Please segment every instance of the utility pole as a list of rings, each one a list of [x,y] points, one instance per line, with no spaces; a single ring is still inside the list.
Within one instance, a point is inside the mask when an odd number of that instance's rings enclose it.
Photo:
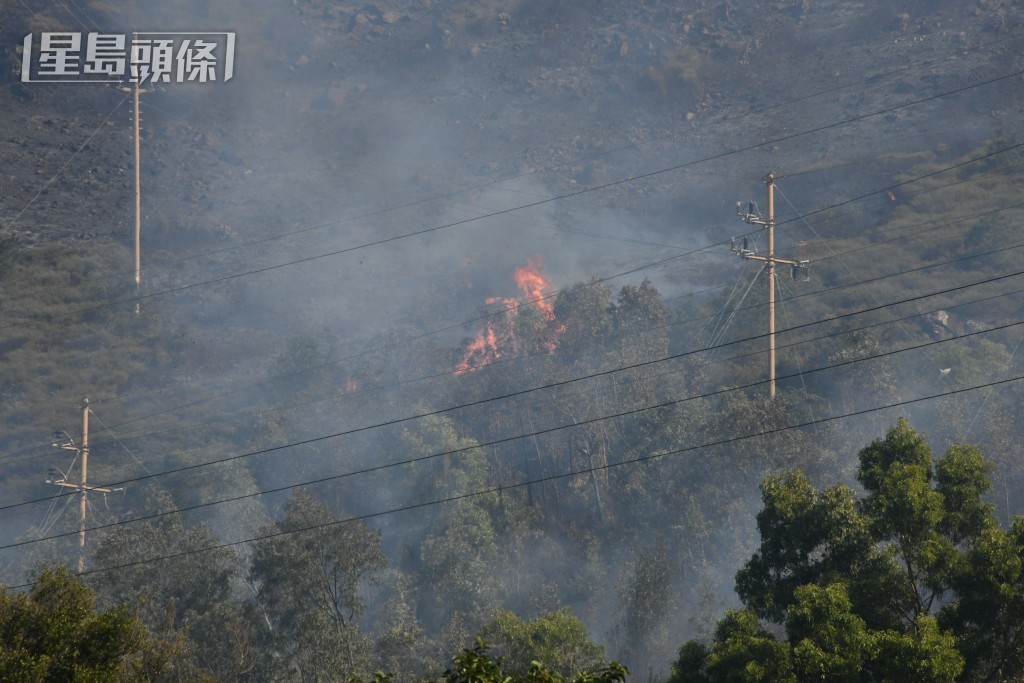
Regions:
[[[134,161],[135,189],[135,200],[134,253],[135,265],[134,274],[137,297],[141,292],[141,247],[140,243],[141,233],[141,181],[140,158],[141,147],[140,140],[140,113],[139,108],[140,104],[138,79],[134,80],[132,89],[133,95]]]
[[[141,293],[141,177],[140,156],[141,148],[140,129],[140,94],[147,91],[142,90],[139,86],[140,73],[130,73],[132,84],[130,88],[122,87],[121,90],[132,93],[133,101],[133,132],[135,191],[134,214],[134,276],[137,298]],[[140,303],[136,302],[136,314],[140,314]],[[137,38],[137,33],[133,33],[133,45]]]
[[[768,301],[769,323],[768,327],[769,355],[769,376],[770,398],[774,399],[776,395],[775,305],[775,263],[781,263],[791,265],[793,279],[797,279],[802,275],[804,280],[809,279],[809,260],[794,260],[775,257],[774,242],[774,182],[776,178],[775,173],[769,172],[765,181],[768,189],[767,202],[767,218],[762,218],[755,202],[747,202],[747,209],[743,210],[743,202],[737,202],[736,208],[737,214],[745,223],[764,226],[767,230],[767,255],[759,255],[751,246],[748,236],[743,236],[741,244],[737,244],[736,239],[732,238],[732,250],[745,259],[764,261],[768,276]]]
[[[82,430],[81,445],[75,444],[74,439],[65,432],[60,431],[56,432],[54,446],[66,450],[76,451],[81,459],[81,474],[79,484],[66,482],[67,476],[58,470],[51,470],[50,477],[46,482],[57,486],[75,489],[81,493],[78,572],[83,573],[85,566],[85,553],[87,510],[87,491],[94,491],[108,493],[123,490],[100,487],[88,486],[87,482],[89,447],[88,437],[89,433],[89,402],[87,396],[82,402]],[[68,440],[64,443],[58,443],[63,435]]]

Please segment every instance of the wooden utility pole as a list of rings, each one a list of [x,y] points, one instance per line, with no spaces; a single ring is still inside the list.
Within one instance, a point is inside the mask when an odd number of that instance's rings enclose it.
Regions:
[[[754,201],[748,202],[746,210],[742,208],[743,202],[737,202],[737,214],[745,223],[763,225],[767,231],[767,255],[760,255],[752,248],[748,237],[744,237],[740,246],[733,238],[733,250],[745,259],[757,260],[765,263],[768,276],[768,306],[769,320],[768,329],[769,357],[769,376],[770,398],[774,399],[776,395],[775,305],[775,264],[780,262],[792,266],[794,280],[801,273],[806,277],[809,272],[809,261],[800,261],[775,257],[774,242],[774,182],[776,178],[775,173],[769,172],[765,181],[768,189],[767,202],[767,218],[762,218]]]
[[[75,444],[73,439],[64,432],[59,432],[55,435],[59,438],[62,434],[68,438],[68,443],[53,443],[61,449],[76,451],[81,459],[81,474],[79,483],[75,484],[66,481],[66,475],[59,479],[55,477],[46,481],[53,485],[75,489],[81,493],[78,572],[83,573],[85,566],[85,552],[87,513],[88,509],[87,496],[87,491],[96,491],[104,493],[109,493],[119,489],[114,489],[88,486],[87,481],[88,472],[89,440],[89,402],[87,397],[82,400],[82,436],[80,445]]]

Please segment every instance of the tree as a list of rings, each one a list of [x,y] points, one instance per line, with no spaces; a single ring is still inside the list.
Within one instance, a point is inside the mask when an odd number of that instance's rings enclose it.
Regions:
[[[205,524],[187,528],[179,514],[168,514],[151,521],[140,521],[118,526],[106,533],[94,547],[92,563],[103,570],[90,575],[87,582],[96,590],[101,605],[130,604],[146,628],[161,638],[180,639],[188,645],[188,653],[193,661],[221,680],[249,671],[255,662],[256,619],[245,613],[252,607],[230,601],[240,567],[239,556],[230,548],[217,547],[218,539]],[[154,508],[166,512],[174,509],[168,496],[154,495],[149,500]],[[162,557],[159,563],[137,561]]]
[[[264,528],[260,536],[272,536],[256,543],[252,558],[251,573],[258,589],[259,598],[272,625],[277,660],[285,670],[296,667],[304,679],[314,680],[324,676],[344,677],[366,671],[372,653],[372,644],[358,630],[358,621],[365,608],[360,592],[365,583],[373,582],[387,564],[380,546],[380,534],[359,520],[341,523],[325,505],[301,489],[296,489],[286,506],[283,519]]]
[[[620,361],[635,363],[642,360],[661,358],[668,354],[668,332],[665,324],[671,313],[661,298],[660,294],[646,278],[640,286],[624,285],[619,292],[617,305],[613,308],[615,329],[619,334],[617,338]]]
[[[365,620],[369,623],[368,629],[374,634],[374,668],[394,673],[394,683],[418,683],[440,670],[433,658],[426,632],[416,617],[414,606],[410,597],[411,579],[398,570],[391,568],[382,575],[378,588],[378,593],[370,603]]]
[[[122,605],[97,613],[94,593],[65,568],[44,569],[36,578],[28,594],[4,589],[0,596],[0,679],[14,683],[81,681],[101,683],[110,681],[149,680],[170,669],[171,658],[180,651],[179,644],[157,642],[151,638],[139,620]]]
[[[261,536],[277,535],[257,542],[252,561],[252,574],[259,583],[262,602],[281,625],[287,627],[298,621],[309,610],[321,611],[338,627],[352,626],[362,613],[363,603],[359,590],[362,582],[372,580],[377,573],[386,567],[386,560],[380,548],[380,534],[359,521],[340,523],[327,507],[302,489],[296,489],[287,504],[283,520],[263,528]]]
[[[763,508],[757,518],[762,545],[737,575],[737,590],[747,609],[726,615],[709,646],[691,642],[681,647],[671,681],[766,680],[891,681],[1014,681],[1024,663],[1024,518],[1016,519],[1009,530],[999,528],[991,505],[982,500],[989,487],[990,467],[976,447],[954,445],[935,463],[925,438],[902,419],[885,435],[860,451],[858,477],[866,493],[858,499],[846,486],[817,491],[800,472],[767,478],[762,485]],[[785,639],[779,639],[761,626],[761,619],[785,626]],[[766,679],[757,672],[774,672]]]
[[[98,568],[117,567],[121,568],[100,571],[90,576],[89,582],[105,602],[112,604],[122,602],[135,605],[146,627],[151,629],[166,628],[180,629],[190,625],[193,620],[207,614],[230,597],[232,579],[238,570],[238,556],[229,548],[203,549],[218,545],[218,540],[205,525],[187,528],[178,514],[170,514],[151,522],[139,522],[118,526],[105,535],[95,547],[92,558]],[[139,559],[162,558],[156,572],[152,563],[138,563]]]
[[[794,593],[795,604],[787,611],[786,629],[793,643],[792,658],[795,670],[804,678],[853,683],[859,680],[863,660],[869,653],[871,643],[864,620],[850,612],[851,603],[842,583],[822,587],[814,584],[800,586]]]
[[[707,659],[708,680],[742,683],[793,683],[792,665],[785,647],[763,628],[751,611],[729,611],[717,627],[713,647]]]
[[[576,361],[583,363],[592,356],[588,352],[592,347],[600,345],[600,341],[605,337],[612,324],[612,319],[610,315],[612,293],[610,288],[605,284],[598,282],[596,277],[588,283],[581,283],[560,292],[553,305],[555,317],[564,324],[565,328],[561,338],[561,343],[568,348],[569,362]]]
[[[497,535],[492,512],[496,507],[497,495],[492,493],[449,502],[430,517],[424,517],[420,553],[415,566],[409,570],[421,573],[432,590],[422,595],[419,607],[427,621],[448,621],[456,609],[483,617],[491,611],[497,595],[494,566],[498,551]],[[458,436],[454,422],[448,418],[432,416],[419,420],[415,428],[402,433],[402,445],[411,457],[421,457],[448,452],[457,452],[417,463],[407,478],[413,488],[412,500],[418,501],[471,494],[488,488],[486,455],[473,439]]]
[[[545,613],[532,620],[523,620],[510,611],[504,610],[497,611],[481,630],[482,637],[492,644],[501,655],[509,670],[525,673],[534,661],[541,662],[555,673],[567,677],[598,668],[606,662],[604,648],[591,641],[582,622],[567,607],[556,611]]]
[[[653,655],[664,647],[667,636],[668,619],[674,610],[678,598],[672,584],[676,574],[666,545],[660,541],[651,547],[640,549],[627,564],[618,586],[620,615],[613,629],[620,640],[623,659],[635,669],[642,665],[649,665],[654,659]]]
[[[511,672],[505,669],[502,661],[491,656],[486,642],[478,637],[473,648],[463,650],[462,654],[454,658],[452,667],[445,671],[442,677],[437,683],[624,683],[628,670],[616,662],[588,671],[582,672],[569,679],[551,671],[542,663],[533,660],[526,672]]]
[[[779,622],[784,618],[786,607],[793,602],[795,590],[802,585],[813,582],[821,576],[841,575],[850,571],[857,561],[870,551],[871,541],[866,522],[858,512],[853,491],[845,486],[837,486],[821,492],[816,491],[802,472],[797,471],[783,476],[770,476],[761,484],[763,509],[757,516],[757,524],[761,537],[761,546],[736,577],[737,591],[744,603],[760,617]]]
[[[989,528],[980,533],[978,539],[952,570],[950,583],[959,599],[941,609],[938,622],[957,635],[959,649],[966,661],[967,681],[996,681],[1009,680],[1024,669],[1024,645],[1021,641],[1024,633],[1024,518],[1016,517],[1008,533],[996,528]]]

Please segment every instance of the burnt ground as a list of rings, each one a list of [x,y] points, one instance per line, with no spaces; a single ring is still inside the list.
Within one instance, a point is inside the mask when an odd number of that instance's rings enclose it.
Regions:
[[[644,170],[679,161],[681,141],[711,152],[758,135],[767,137],[882,108],[969,81],[1001,52],[1010,66],[1020,53],[1016,43],[978,51],[1005,36],[1021,12],[1009,2],[910,2],[879,5],[862,2],[681,3],[419,2],[354,3],[294,2],[280,20],[221,10],[221,16],[236,19],[240,36],[238,78],[224,87],[167,89],[143,97],[146,213],[152,247],[180,248],[196,241],[214,245],[279,231],[281,219],[272,195],[289,181],[310,190],[293,223],[336,208],[319,190],[341,186],[370,206],[389,204],[396,195],[425,197],[544,168],[558,169],[544,179],[555,193],[618,179],[615,148],[642,150]],[[92,21],[116,31],[127,20],[113,3],[85,3],[88,19],[61,4],[32,16],[18,2],[6,2],[0,35],[0,154],[4,160],[1,213],[8,232],[25,242],[130,237],[130,99],[109,115],[124,95],[111,88],[87,85],[25,85],[18,82],[20,39],[27,31],[61,27],[83,31]],[[812,155],[785,161],[800,167],[874,156],[862,147],[863,131],[852,125],[818,141]],[[1019,99],[1003,91],[955,103],[956,113],[978,128],[1003,128]],[[877,137],[914,151],[934,132],[924,128],[908,133],[905,118],[921,111],[871,120]],[[400,136],[441,135],[447,146],[417,156],[404,174],[387,165],[401,165],[406,150],[387,148],[397,122],[404,124]],[[740,116],[836,84],[853,83],[878,73],[877,86],[837,92],[799,107]],[[679,178],[670,176],[611,190],[600,199],[609,206],[630,206],[636,195],[678,186]],[[294,159],[296,138],[317,145],[304,162]],[[903,75],[883,76],[911,61],[937,60]],[[372,155],[383,169],[366,173],[365,156]],[[193,23],[211,21],[196,5]],[[379,183],[385,173],[393,188],[382,194]],[[427,130],[416,131],[416,117],[423,117]],[[380,152],[398,151],[393,163]]]

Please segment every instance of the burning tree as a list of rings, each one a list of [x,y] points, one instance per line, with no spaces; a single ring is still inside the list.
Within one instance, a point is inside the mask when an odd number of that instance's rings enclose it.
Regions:
[[[557,348],[560,335],[564,332],[565,326],[556,318],[549,290],[550,282],[541,274],[541,260],[529,259],[526,266],[516,268],[512,276],[523,295],[514,298],[488,297],[484,304],[501,306],[467,346],[463,359],[457,366],[456,374],[461,374],[484,366],[502,357],[518,355],[523,352],[538,351],[552,352]]]

